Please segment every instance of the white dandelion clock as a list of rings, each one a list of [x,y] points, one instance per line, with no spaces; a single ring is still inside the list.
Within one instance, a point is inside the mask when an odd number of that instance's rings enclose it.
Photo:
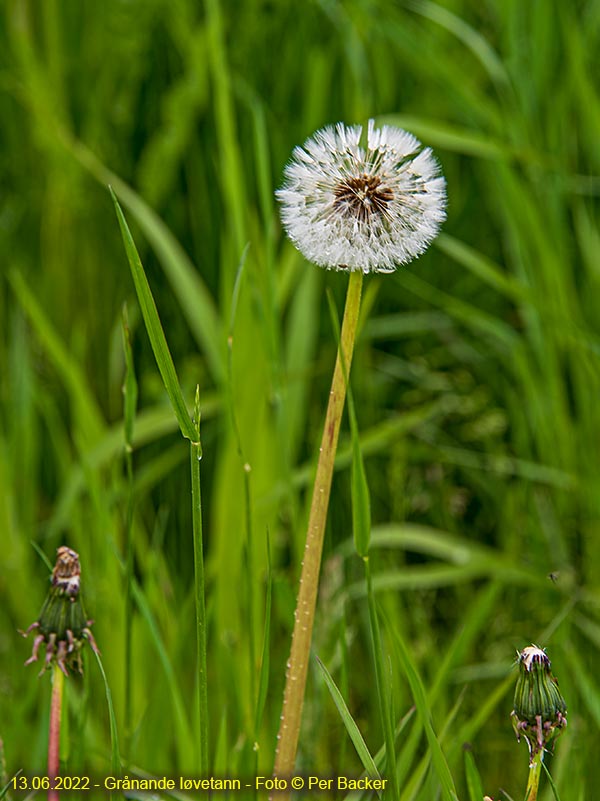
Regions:
[[[444,179],[430,148],[424,148],[414,136],[400,129],[386,125],[377,130],[371,119],[368,126],[366,150],[360,146],[362,126],[347,127],[341,123],[319,130],[300,147],[296,147],[284,173],[284,185],[275,193],[281,204],[281,219],[290,239],[308,260],[327,268],[367,272],[390,272],[422,253],[436,236],[445,217],[446,196]]]

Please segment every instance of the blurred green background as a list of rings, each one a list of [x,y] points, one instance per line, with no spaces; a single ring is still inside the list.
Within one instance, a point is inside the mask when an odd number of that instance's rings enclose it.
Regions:
[[[448,183],[448,220],[430,252],[392,276],[368,276],[352,382],[372,499],[374,573],[382,610],[394,716],[402,718],[414,703],[395,651],[394,630],[403,631],[429,693],[430,712],[462,799],[467,799],[463,746],[468,742],[487,794],[522,797],[527,774],[526,746],[515,742],[510,722],[515,650],[533,642],[547,647],[569,707],[569,726],[550,761],[562,801],[591,798],[600,776],[594,745],[600,720],[600,613],[598,528],[600,505],[600,100],[597,81],[600,22],[599,0],[405,0],[313,0],[205,0],[4,0],[0,20],[0,361],[0,730],[9,772],[44,770],[50,681],[23,664],[32,646],[16,633],[37,618],[49,574],[33,543],[53,561],[56,547],[67,543],[81,555],[84,595],[112,690],[123,748],[130,770],[194,775],[194,609],[188,449],[180,437],[143,328],[107,184],[117,192],[136,239],[188,402],[199,383],[202,409],[202,466],[209,635],[212,772],[232,776],[271,771],[312,475],[336,347],[326,292],[341,309],[348,277],[304,263],[281,233],[273,194],[292,149],[323,124],[375,119],[405,127],[436,151]],[[381,747],[361,564],[352,551],[348,424],[344,423],[330,509],[314,647],[339,685],[372,753]],[[140,396],[135,430],[133,523],[138,601],[133,620],[133,714],[123,720],[125,586],[122,566],[129,490],[123,460],[123,303],[127,303]],[[68,771],[106,774],[110,764],[110,738],[103,683],[90,653],[84,677],[69,680]],[[307,773],[359,775],[361,766],[316,667],[309,680],[298,767]],[[402,801],[435,799],[439,788],[420,725],[413,715],[397,742]],[[269,580],[273,591],[265,715],[257,730],[254,721]],[[232,287],[243,260],[239,302],[232,324]],[[249,505],[244,492],[244,464],[251,466]],[[226,368],[231,337],[232,381]]]

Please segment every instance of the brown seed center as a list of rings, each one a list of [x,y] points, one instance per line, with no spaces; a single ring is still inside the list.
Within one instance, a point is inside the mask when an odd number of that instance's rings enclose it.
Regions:
[[[338,185],[334,191],[335,200],[334,207],[347,215],[355,218],[360,222],[366,222],[372,214],[386,215],[389,202],[393,200],[394,195],[392,189],[383,185],[380,176],[363,174],[357,177],[351,177]]]

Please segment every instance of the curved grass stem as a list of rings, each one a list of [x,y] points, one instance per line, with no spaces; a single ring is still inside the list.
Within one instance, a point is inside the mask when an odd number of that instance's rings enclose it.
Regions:
[[[350,274],[339,348],[330,393],[314,485],[296,609],[290,657],[287,670],[283,705],[274,770],[274,776],[285,778],[290,776],[294,771],[310,652],[325,526],[334,464],[341,421],[346,395],[346,376],[350,368],[359,313],[363,274],[357,271]],[[278,793],[278,801],[285,801],[289,793]]]

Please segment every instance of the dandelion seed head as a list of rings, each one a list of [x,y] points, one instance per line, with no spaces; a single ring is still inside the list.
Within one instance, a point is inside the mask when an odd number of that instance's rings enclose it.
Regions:
[[[300,147],[296,147],[285,169],[283,186],[275,193],[281,205],[281,219],[290,239],[308,260],[327,268],[373,272],[391,272],[400,264],[408,262],[424,251],[435,237],[445,217],[446,196],[445,183],[434,155],[411,134],[391,126],[376,127],[371,119],[368,126],[366,150],[360,146],[362,127],[339,124],[319,130]]]

